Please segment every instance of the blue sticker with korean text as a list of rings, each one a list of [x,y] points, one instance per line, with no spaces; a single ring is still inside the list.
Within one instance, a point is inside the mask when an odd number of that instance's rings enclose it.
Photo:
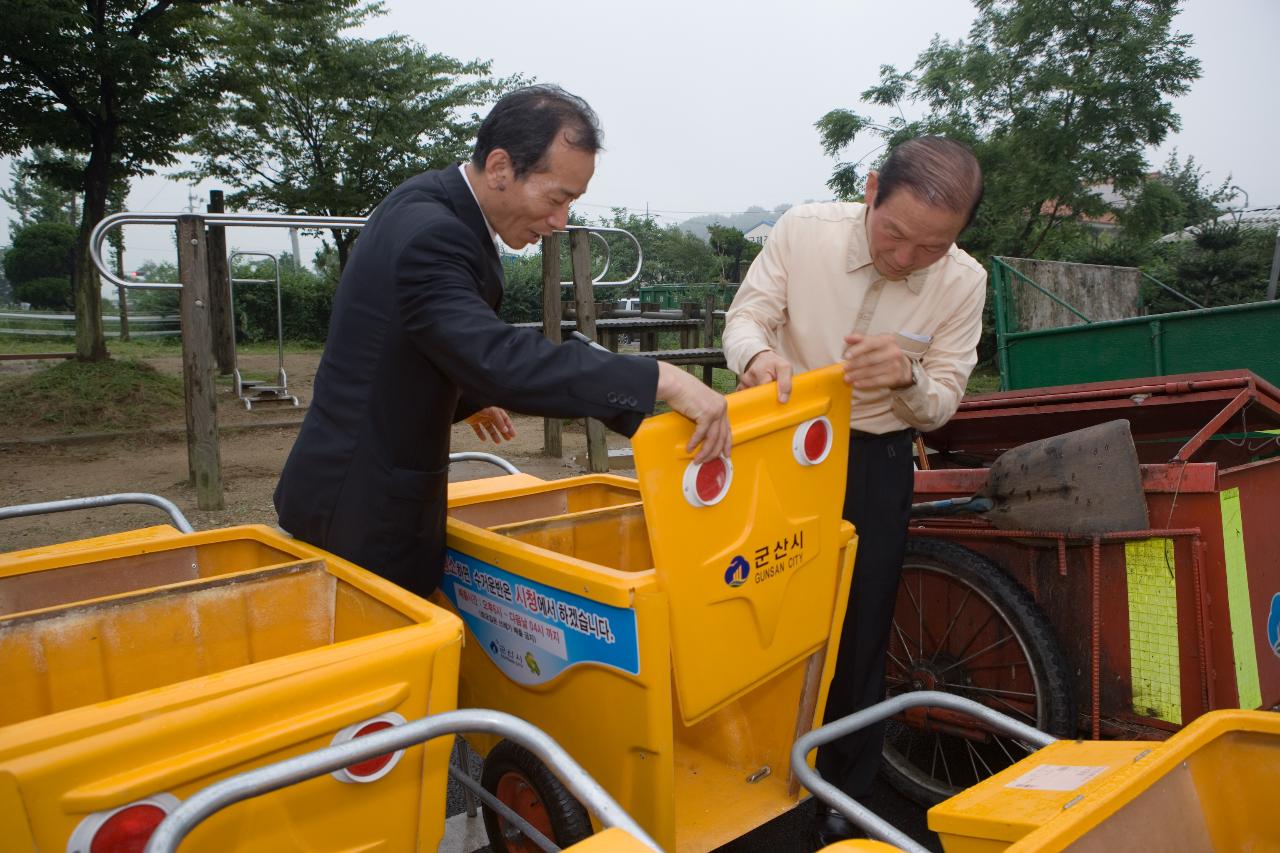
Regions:
[[[585,663],[604,665],[633,675],[639,675],[638,634],[635,610],[614,607],[535,582],[453,549],[447,549],[441,590],[448,597],[491,660],[512,680],[522,684],[542,684],[572,666]]]

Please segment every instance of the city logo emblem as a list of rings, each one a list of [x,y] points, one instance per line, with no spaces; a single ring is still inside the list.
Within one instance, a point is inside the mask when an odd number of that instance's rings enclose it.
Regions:
[[[524,660],[527,667],[534,676],[540,675],[540,668],[535,657],[531,651],[527,652]]]
[[[738,587],[744,584],[748,579],[750,572],[750,567],[746,559],[743,556],[739,555],[734,557],[725,573],[724,578],[726,584],[731,587]]]

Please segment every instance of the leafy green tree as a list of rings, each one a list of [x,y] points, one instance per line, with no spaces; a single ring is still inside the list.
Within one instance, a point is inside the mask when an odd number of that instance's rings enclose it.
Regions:
[[[23,227],[15,233],[11,246],[4,256],[4,272],[12,287],[14,297],[20,302],[27,302],[36,307],[63,310],[71,308],[71,278],[76,247],[76,228],[64,222],[36,222]]]
[[[42,173],[61,188],[80,192],[83,200],[73,278],[75,298],[77,356],[84,361],[107,358],[101,318],[99,279],[88,257],[88,235],[106,213],[112,185],[172,163],[177,144],[202,119],[194,106],[218,98],[221,68],[208,60],[213,46],[212,21],[228,3],[215,0],[101,0],[88,4],[71,0],[0,0],[0,17],[7,31],[0,61],[0,153],[17,154],[31,146],[51,146],[69,156],[42,169]]]
[[[1180,125],[1169,98],[1184,94],[1200,71],[1200,63],[1188,53],[1192,37],[1172,30],[1182,0],[975,0],[978,14],[967,39],[948,42],[937,36],[908,72],[882,65],[880,83],[862,92],[863,101],[879,107],[898,107],[900,114],[882,124],[845,108],[828,112],[817,123],[825,150],[834,157],[867,131],[890,145],[928,132],[945,135],[970,143],[985,171],[986,194],[977,224],[965,241],[977,253],[1052,257],[1075,238],[1064,225],[1105,212],[1107,206],[1092,188],[1109,183],[1122,193],[1136,189],[1146,173],[1145,148],[1160,143]],[[843,198],[856,197],[866,176],[857,163],[839,163],[828,185]],[[904,102],[922,103],[924,116],[909,122],[900,109]]]
[[[65,155],[61,155],[48,145],[34,148],[28,157],[15,158],[10,167],[11,187],[7,190],[0,190],[0,196],[18,217],[10,222],[12,232],[33,223],[58,221],[77,225],[81,216],[77,192],[55,184],[42,171],[62,171],[68,166]],[[70,164],[72,168],[83,168],[83,164]]]
[[[1143,268],[1154,278],[1176,289],[1205,307],[1216,307],[1265,300],[1266,285],[1275,244],[1275,233],[1269,229],[1243,228],[1235,221],[1212,221],[1192,228],[1190,239],[1156,244],[1152,258]],[[1143,296],[1149,313],[1162,313],[1187,310],[1193,306],[1173,295],[1152,285]]]
[[[740,283],[744,265],[749,264],[760,251],[761,246],[748,240],[740,229],[712,224],[707,226],[710,246],[715,255],[723,261],[722,279],[732,283]]]
[[[207,116],[187,148],[198,160],[190,176],[219,178],[238,191],[228,197],[228,205],[316,215],[346,216],[367,214],[395,185],[424,170],[441,167],[467,156],[480,120],[474,110],[520,82],[519,78],[492,78],[489,62],[466,62],[427,50],[400,34],[369,40],[342,35],[382,11],[381,3],[344,3],[326,11],[312,8],[303,16],[286,7],[236,7],[229,12],[220,30],[219,55],[231,72],[228,97]],[[332,229],[340,266],[344,268],[356,230]]]

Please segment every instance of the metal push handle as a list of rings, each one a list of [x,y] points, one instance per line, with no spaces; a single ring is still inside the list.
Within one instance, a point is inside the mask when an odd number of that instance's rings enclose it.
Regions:
[[[938,707],[966,714],[1009,736],[1028,742],[1039,748],[1057,741],[1054,737],[972,700],[940,691],[914,691],[896,696],[811,731],[797,739],[791,751],[791,768],[801,785],[872,836],[911,853],[928,853],[927,849],[821,777],[807,762],[808,753],[819,747],[914,707]]]
[[[449,463],[473,461],[485,462],[497,466],[509,474],[520,474],[520,470],[507,460],[495,454],[477,451],[449,453]]]
[[[118,493],[106,495],[60,500],[4,507],[0,507],[0,520],[66,511],[81,510],[113,505],[140,504],[153,506],[167,512],[174,525],[180,532],[189,534],[195,531],[176,505],[163,497],[147,493]]]
[[[205,788],[182,803],[158,826],[145,848],[146,853],[172,853],[183,838],[200,822],[228,805],[331,772],[337,769],[442,736],[465,732],[492,734],[514,741],[530,751],[554,772],[578,800],[598,817],[603,826],[620,828],[655,851],[660,849],[654,841],[582,767],[548,735],[527,722],[501,712],[481,708],[448,712],[423,718],[233,776]]]

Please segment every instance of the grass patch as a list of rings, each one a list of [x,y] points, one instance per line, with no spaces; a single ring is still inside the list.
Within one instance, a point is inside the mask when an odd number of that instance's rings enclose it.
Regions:
[[[995,365],[989,364],[984,365],[980,364],[975,369],[969,379],[966,389],[966,394],[976,394],[994,392],[1000,390],[1001,377],[998,369]]]
[[[85,431],[138,429],[183,418],[183,388],[180,378],[163,374],[134,358],[93,363],[68,361],[5,381],[0,385],[0,423],[6,424],[6,431],[54,430],[65,433]]]

